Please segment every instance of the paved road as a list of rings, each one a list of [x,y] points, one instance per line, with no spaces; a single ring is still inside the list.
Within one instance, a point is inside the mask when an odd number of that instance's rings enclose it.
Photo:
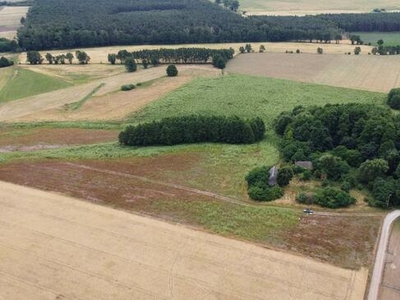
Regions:
[[[379,241],[378,250],[376,256],[375,263],[371,280],[369,291],[368,300],[377,300],[379,291],[380,285],[382,281],[383,271],[385,264],[386,250],[387,250],[390,234],[391,225],[393,224],[396,219],[400,217],[400,210],[397,210],[390,213],[385,217],[384,222],[382,227],[381,236]]]

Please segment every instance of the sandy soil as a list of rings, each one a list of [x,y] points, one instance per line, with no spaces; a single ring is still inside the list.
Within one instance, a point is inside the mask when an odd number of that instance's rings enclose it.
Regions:
[[[357,272],[334,267],[292,255],[268,250],[252,245],[161,222],[62,196],[6,183],[0,183],[0,274],[0,297],[6,299],[157,299],[346,299],[363,299],[367,273],[364,269]]]
[[[7,6],[0,10],[0,37],[11,38],[15,38],[17,29],[21,26],[20,21],[21,17],[25,16],[29,8],[30,7],[13,7]]]
[[[384,270],[383,281],[380,288],[379,300],[396,300],[400,298],[400,220],[397,220],[393,228],[390,238],[389,245],[387,253],[387,262]]]
[[[363,55],[358,56],[341,54],[333,55],[323,55],[303,53],[302,54],[270,53],[254,53],[252,54],[244,54],[237,57],[229,62],[226,69],[226,72],[252,75],[272,77],[312,83],[324,84],[334,86],[352,88],[380,92],[388,92],[391,88],[400,86],[400,71],[397,65],[398,57],[394,56],[385,56]]]
[[[124,94],[118,92],[116,97],[101,97],[113,92],[120,90],[121,85],[126,84],[151,81],[165,76],[165,66],[161,66],[145,70],[141,69],[134,73],[125,73],[96,80],[89,83],[71,87],[10,102],[0,105],[0,121],[31,121],[60,120],[74,120],[91,119],[92,115],[94,119],[113,119],[126,116],[143,105],[161,96],[166,92],[186,82],[187,78],[179,78],[186,77],[190,78],[204,74],[218,75],[220,71],[209,65],[182,65],[177,68],[180,73],[178,77],[170,80],[166,80],[153,91],[145,91],[145,88],[132,91]],[[65,113],[65,105],[76,102],[81,100],[102,83],[105,84],[94,95],[94,97],[87,102],[88,108],[72,113]],[[132,94],[139,93],[138,97],[144,97],[132,104]],[[118,101],[122,101],[122,104],[129,104],[123,112]],[[96,99],[100,99],[97,104],[89,103]],[[94,107],[100,111],[91,110]],[[172,87],[168,87],[168,83],[172,84]],[[112,115],[103,115],[108,112]],[[77,118],[73,117],[76,112]],[[113,102],[112,99],[118,99]]]

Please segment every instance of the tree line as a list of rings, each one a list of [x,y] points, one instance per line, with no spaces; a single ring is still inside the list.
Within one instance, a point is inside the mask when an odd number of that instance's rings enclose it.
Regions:
[[[135,146],[166,145],[171,145],[187,143],[200,143],[207,142],[237,144],[248,144],[263,140],[265,129],[265,124],[260,118],[256,118],[247,120],[234,116],[230,117],[220,116],[212,116],[190,115],[188,116],[165,118],[159,121],[155,121],[141,124],[135,126],[131,125],[126,127],[126,129],[119,134],[119,141],[122,145]]]
[[[400,30],[400,13],[343,14],[296,17],[276,16],[252,16],[244,18],[231,9],[226,9],[217,3],[206,0],[165,0],[161,3],[157,0],[139,0],[128,3],[124,0],[88,0],[84,1],[76,0],[63,1],[49,0],[35,1],[28,13],[23,25],[18,31],[18,39],[21,47],[26,50],[60,49],[116,45],[149,44],[172,44],[275,41],[287,41],[291,40],[302,41],[339,42],[344,31],[389,31]],[[226,1],[226,6],[235,5],[234,1]]]
[[[88,64],[90,60],[90,56],[84,51],[79,50],[75,51],[75,56],[74,55],[73,53],[69,52],[65,54],[61,54],[53,56],[51,53],[46,53],[45,57],[43,58],[41,54],[37,51],[27,51],[27,62],[28,62],[33,65],[36,64],[42,64],[44,60],[47,60],[48,64],[64,64],[68,61],[69,64],[73,64],[72,63],[74,59],[75,58],[77,59],[79,64]]]
[[[323,107],[313,107],[309,108],[297,107],[290,112],[284,112],[276,119],[274,127],[277,134],[282,137],[281,152],[285,161],[290,162],[309,160],[313,162],[315,178],[320,179],[327,185],[332,182],[341,186],[343,191],[347,192],[354,187],[367,188],[374,197],[368,200],[369,205],[383,207],[400,205],[400,116],[394,114],[387,108],[373,105],[355,104],[346,104],[344,105],[327,105]]]

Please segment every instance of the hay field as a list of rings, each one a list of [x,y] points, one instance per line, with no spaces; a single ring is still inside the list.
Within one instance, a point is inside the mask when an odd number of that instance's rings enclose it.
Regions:
[[[94,106],[98,109],[93,111],[91,105],[82,115],[78,113],[76,119],[91,119],[92,117],[104,119],[108,119],[108,115],[103,114],[107,111],[118,110],[118,117],[123,117],[133,112],[129,108],[136,110],[139,106],[132,104],[121,111],[119,100],[112,101],[113,97],[103,98],[100,97],[120,90],[121,85],[133,83],[134,84],[146,82],[166,76],[165,71],[165,65],[145,70],[141,69],[133,73],[125,73],[95,80],[88,83],[70,87],[64,89],[38,95],[10,102],[0,105],[0,121],[34,121],[55,120],[63,120],[68,119],[68,113],[65,114],[65,105],[80,101],[92,92],[97,87],[103,83],[102,87],[93,95],[93,99],[100,99],[99,104]],[[203,74],[219,74],[219,70],[213,68],[209,65],[183,65],[178,67],[179,71],[189,77],[196,76]],[[140,103],[144,104],[156,99],[171,89],[167,88],[161,88],[149,96],[143,95],[144,99]],[[116,111],[111,115],[112,119],[116,117]],[[121,96],[125,102],[131,100]],[[54,115],[54,110],[59,110],[58,114]],[[182,84],[186,82],[178,80]],[[106,102],[106,108],[102,105]],[[45,115],[49,110],[49,116]],[[36,67],[32,70],[39,70]],[[88,69],[92,66],[86,66]],[[75,118],[71,117],[72,121]]]
[[[259,15],[303,15],[310,14],[333,13],[355,13],[370,12],[375,8],[385,9],[389,11],[400,10],[400,5],[398,1],[392,0],[381,0],[377,2],[376,1],[366,0],[348,1],[344,0],[332,1],[304,0],[286,0],[282,1],[266,0],[240,0],[240,11],[246,11],[248,15],[254,14]]]
[[[0,297],[7,299],[110,299],[243,299],[313,299],[328,300],[332,299],[355,300],[363,299],[367,278],[367,270],[353,271],[339,268],[290,254],[275,251],[213,235],[96,205],[59,195],[5,183],[0,183],[1,228],[0,241],[1,256],[0,265]]]
[[[195,47],[199,48],[226,49],[232,48],[235,50],[235,54],[239,54],[239,48],[247,43],[216,43],[214,44],[192,44],[170,45],[151,45],[129,46],[116,46],[92,48],[71,49],[65,50],[43,51],[40,52],[43,57],[49,52],[54,56],[55,55],[64,54],[68,52],[75,53],[76,50],[81,50],[86,52],[91,57],[90,64],[102,63],[103,64],[107,63],[107,55],[111,53],[116,53],[120,50],[125,49],[130,52],[146,49],[151,49],[170,48],[174,49],[179,48],[191,48]],[[351,44],[349,40],[343,40],[340,44],[330,43],[331,44],[309,43],[285,42],[274,43],[268,42],[251,43],[254,50],[258,52],[260,45],[264,45],[266,49],[266,52],[276,52],[295,51],[297,48],[306,53],[316,53],[318,47],[322,47],[325,53],[337,53],[352,52],[355,46]],[[18,58],[18,61],[22,63],[26,63],[26,53],[21,53]],[[368,46],[361,46],[362,50],[362,53],[368,53],[372,47]]]
[[[11,39],[15,37],[17,29],[21,26],[20,21],[21,17],[25,17],[29,7],[25,7],[21,6],[14,7],[6,6],[7,7],[3,7],[0,11],[0,37],[11,38]]]
[[[333,86],[380,92],[388,92],[391,88],[400,87],[400,70],[398,67],[398,56],[345,55],[292,54],[262,53],[240,55],[228,63],[226,71],[230,73],[235,73],[278,78],[311,83],[315,83]]]

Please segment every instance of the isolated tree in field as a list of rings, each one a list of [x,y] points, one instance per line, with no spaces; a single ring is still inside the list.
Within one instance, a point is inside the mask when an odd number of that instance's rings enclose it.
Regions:
[[[242,46],[240,47],[239,48],[240,53],[245,53],[245,48]]]
[[[108,61],[113,65],[115,64],[117,57],[117,55],[115,54],[108,54]]]
[[[323,54],[323,49],[320,47],[317,48],[317,53],[319,54]]]
[[[89,60],[90,62],[90,57],[88,56],[86,52],[78,50],[77,50],[75,54],[76,54],[76,55],[77,60],[78,58],[79,64],[88,64]]]
[[[135,72],[137,69],[137,65],[134,59],[135,58],[129,57],[127,59],[126,57],[124,64],[127,71],[128,72]]]
[[[246,44],[245,47],[245,51],[249,53],[252,52],[252,48],[251,44]]]
[[[68,52],[65,56],[66,58],[69,62],[69,64],[72,64],[73,58],[74,60],[74,55],[72,53]]]
[[[149,61],[146,59],[142,59],[142,65],[144,69],[147,69],[149,64]]]
[[[172,64],[168,66],[166,70],[167,75],[170,77],[174,77],[178,75],[178,71],[175,65]]]
[[[260,45],[259,52],[262,53],[265,51],[265,46],[264,45]]]
[[[54,59],[51,53],[47,53],[45,56],[45,57],[49,64],[53,64],[53,59]]]
[[[28,51],[27,54],[27,61],[31,64],[41,64],[43,61],[43,59],[41,55],[38,51]]]
[[[359,47],[355,47],[354,49],[354,53],[355,55],[359,55],[361,52],[361,48]]]
[[[221,55],[217,55],[213,57],[213,59],[212,63],[214,67],[221,69],[225,69],[226,65],[226,63],[225,59],[220,56]]]
[[[381,46],[385,43],[384,42],[382,39],[379,39],[377,42],[378,45]]]

